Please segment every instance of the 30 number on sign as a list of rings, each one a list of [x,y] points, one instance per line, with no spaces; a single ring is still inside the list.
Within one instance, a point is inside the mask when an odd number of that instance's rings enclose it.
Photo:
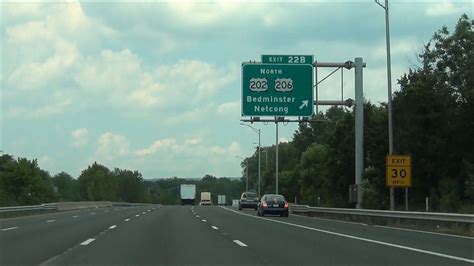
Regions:
[[[397,177],[405,178],[407,174],[405,169],[400,169],[398,172],[398,169],[391,169],[392,171],[392,178],[399,178]]]

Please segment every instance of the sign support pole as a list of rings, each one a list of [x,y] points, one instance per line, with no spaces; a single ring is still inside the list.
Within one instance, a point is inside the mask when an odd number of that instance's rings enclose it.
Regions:
[[[247,160],[247,164],[246,175],[246,191],[248,191],[249,177],[249,160]]]
[[[316,60],[314,63],[314,69],[315,89],[315,100],[317,104],[318,101],[318,82],[317,69],[318,65]],[[316,118],[318,115],[318,104],[315,105],[315,112]]]
[[[258,168],[258,195],[259,199],[261,195],[260,193],[261,175],[261,141],[260,143],[261,139],[260,134],[261,132],[259,128],[258,131],[259,140],[258,153],[258,161],[259,159]]]
[[[278,122],[276,122],[276,165],[276,170],[275,174],[276,178],[275,193],[276,194],[278,194],[278,173],[279,169],[278,160],[278,148],[279,144],[278,137]],[[277,118],[276,119],[277,121]]]
[[[355,59],[355,177],[357,192],[357,202],[356,206],[357,210],[362,208],[363,196],[362,177],[363,173],[363,127],[364,123],[363,88],[363,59],[359,57]]]
[[[405,211],[408,211],[408,187],[406,187],[405,190]]]

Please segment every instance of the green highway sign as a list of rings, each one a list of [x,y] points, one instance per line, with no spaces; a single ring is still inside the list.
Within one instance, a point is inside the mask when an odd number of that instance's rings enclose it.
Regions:
[[[308,64],[312,65],[313,63],[313,55],[262,55],[262,63],[281,64]]]
[[[313,116],[313,67],[309,64],[270,64],[244,63],[242,66],[242,116]]]

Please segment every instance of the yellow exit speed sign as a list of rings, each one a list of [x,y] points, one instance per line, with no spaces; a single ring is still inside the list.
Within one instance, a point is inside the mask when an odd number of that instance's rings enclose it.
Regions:
[[[411,157],[407,155],[387,155],[386,160],[386,170],[387,168],[386,177],[386,182],[387,186],[402,187],[411,187],[412,182],[411,173]]]

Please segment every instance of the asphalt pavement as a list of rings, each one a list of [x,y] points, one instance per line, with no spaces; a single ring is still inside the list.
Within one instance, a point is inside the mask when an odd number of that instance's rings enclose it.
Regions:
[[[384,227],[292,215],[285,217],[272,216],[258,217],[253,209],[240,211],[234,208],[214,206],[151,206],[90,209],[0,220],[0,265],[171,265],[474,265],[474,238]]]

